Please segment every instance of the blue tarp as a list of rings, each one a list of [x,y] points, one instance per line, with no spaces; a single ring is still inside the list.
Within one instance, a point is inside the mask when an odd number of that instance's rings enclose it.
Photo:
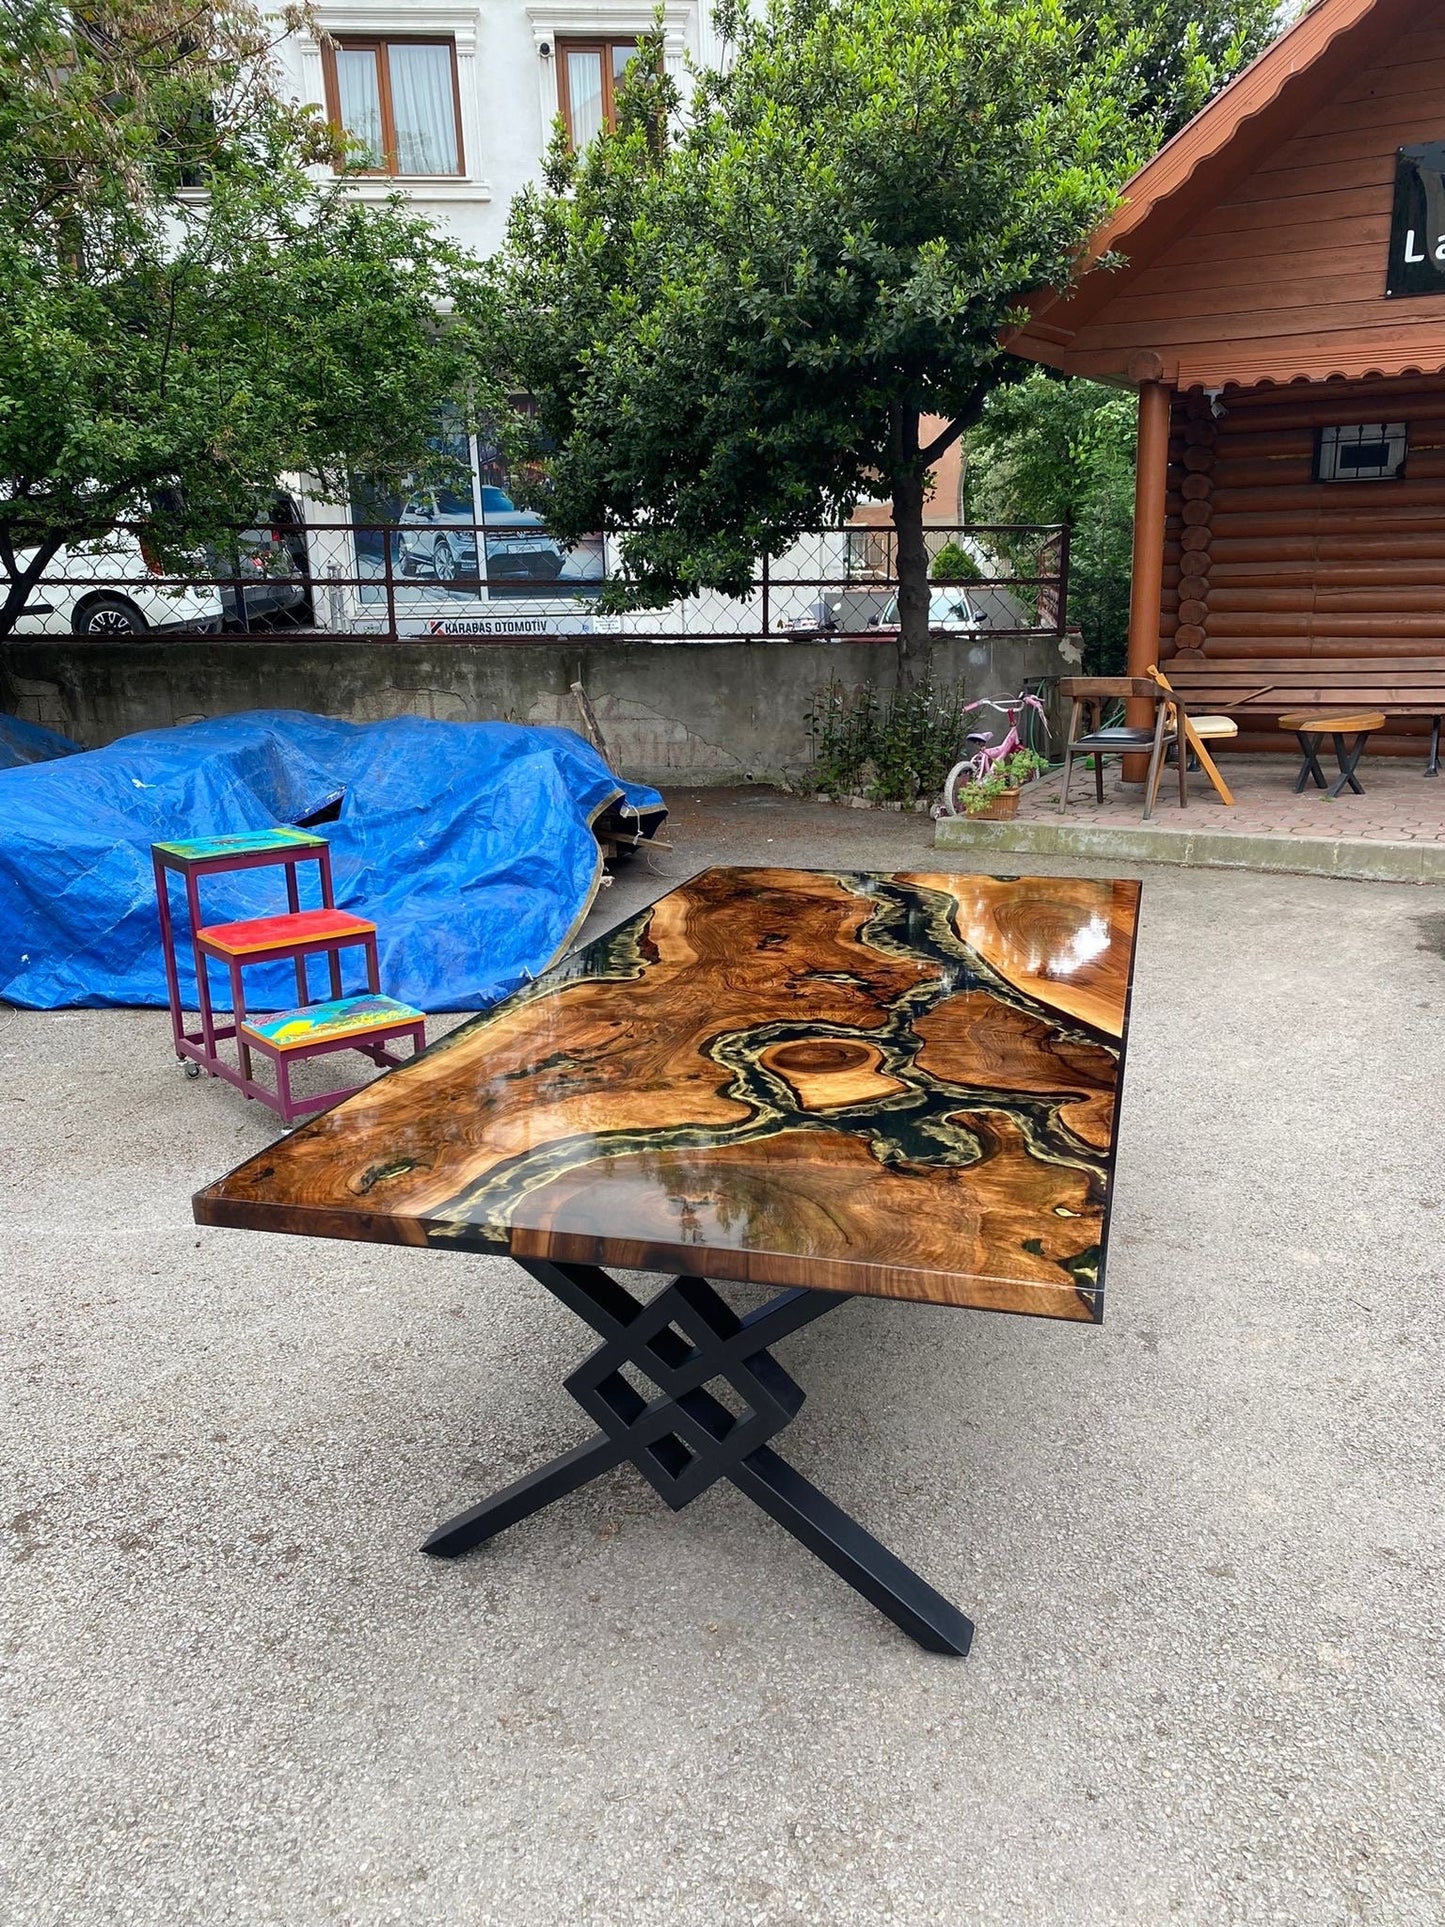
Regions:
[[[65,737],[40,726],[6,714],[0,714],[0,770],[56,759],[81,752],[81,746]]]
[[[359,726],[298,712],[268,710],[123,738],[103,749],[0,772],[0,997],[27,1008],[166,1004],[150,844],[297,824],[340,797],[339,818],[317,827],[331,847],[337,901],[378,923],[382,990],[426,1010],[486,1008],[543,970],[564,947],[591,900],[601,868],[591,820],[618,795],[643,814],[663,809],[657,791],[619,781],[585,740],[566,729],[401,719]],[[201,908],[207,924],[285,911],[284,872],[277,868],[202,879]],[[289,965],[247,972],[247,1002],[254,1008],[281,1009],[297,1001]],[[183,1001],[196,1008],[189,941],[181,942]],[[317,903],[316,865],[302,865],[303,908]],[[185,939],[183,890],[176,879],[171,898]],[[213,973],[217,1007],[230,1008],[218,971]],[[312,961],[314,995],[322,994],[323,963]],[[353,951],[347,987],[355,982],[361,954]]]

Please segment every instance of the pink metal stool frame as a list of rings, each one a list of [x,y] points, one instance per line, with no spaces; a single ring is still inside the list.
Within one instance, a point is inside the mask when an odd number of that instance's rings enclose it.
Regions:
[[[312,1111],[326,1109],[353,1093],[357,1086],[349,1085],[313,1097],[294,1098],[290,1086],[290,1067],[294,1062],[346,1048],[356,1049],[383,1068],[396,1068],[411,1060],[395,1056],[383,1046],[385,1042],[405,1035],[411,1039],[413,1056],[426,1048],[424,1016],[403,1017],[399,1013],[396,1022],[370,1034],[370,1040],[346,1044],[338,1035],[311,1045],[277,1051],[253,1034],[237,1038],[245,1070],[246,1088],[276,1109],[286,1124]],[[271,1059],[277,1080],[274,1094],[251,1078],[250,1051],[259,1050]]]
[[[312,1004],[306,964],[312,955],[326,954],[333,1001],[343,1000],[339,950],[356,947],[365,950],[368,992],[379,997],[379,963],[374,925],[352,933],[283,939],[238,955],[204,938],[198,884],[202,876],[284,864],[289,914],[300,913],[299,864],[317,863],[323,910],[336,910],[329,847],[326,839],[300,830],[284,829],[243,835],[153,845],[152,853],[174,1048],[190,1075],[214,1075],[278,1112],[284,1122],[338,1102],[358,1087],[352,1085],[300,1100],[291,1096],[289,1068],[291,1062],[344,1049],[355,1049],[386,1069],[405,1063],[383,1047],[393,1037],[409,1036],[415,1053],[425,1047],[425,1017],[399,1005],[394,1021],[357,1034],[352,1042],[344,1032],[322,1037],[315,1043],[281,1050],[242,1030],[247,1018],[242,971],[249,965],[294,958],[299,1005]],[[201,1021],[199,1031],[186,1031],[176,961],[176,935],[169,894],[171,872],[184,878]],[[212,1007],[208,971],[211,960],[228,968],[233,1021],[219,1025]],[[272,1060],[277,1079],[274,1091],[253,1075],[252,1051],[258,1049]],[[234,1038],[239,1062],[234,1066],[219,1055],[217,1044]]]
[[[297,867],[302,862],[317,862],[323,908],[335,909],[329,845],[324,838],[299,830],[278,830],[237,836],[187,840],[151,846],[174,1047],[178,1059],[202,1070],[238,1081],[236,1074],[217,1056],[216,1043],[237,1036],[238,1020],[218,1027],[211,1007],[206,966],[195,935],[202,927],[198,883],[203,876],[285,864],[288,908],[293,914],[301,909]],[[195,1033],[185,1030],[175,952],[175,932],[170,903],[169,875],[173,871],[184,880],[190,924],[201,1026]],[[304,1001],[306,994],[303,961],[298,959],[298,988]],[[334,994],[340,996],[339,964],[332,964]]]

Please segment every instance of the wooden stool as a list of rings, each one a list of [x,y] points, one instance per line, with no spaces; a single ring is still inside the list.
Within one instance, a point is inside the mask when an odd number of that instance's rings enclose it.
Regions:
[[[1295,793],[1301,793],[1311,779],[1319,789],[1328,788],[1317,758],[1320,742],[1326,734],[1331,737],[1340,774],[1327,791],[1332,798],[1338,798],[1347,782],[1355,794],[1363,794],[1363,787],[1355,773],[1370,733],[1383,728],[1386,721],[1385,713],[1377,711],[1337,712],[1325,710],[1287,712],[1278,718],[1279,727],[1296,733],[1302,753],[1302,765],[1294,787]],[[1353,745],[1346,745],[1349,737],[1354,737]]]

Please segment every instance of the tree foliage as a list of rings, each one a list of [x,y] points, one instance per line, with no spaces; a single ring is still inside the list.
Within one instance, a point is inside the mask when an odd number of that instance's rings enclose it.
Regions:
[[[548,514],[564,536],[603,526],[619,531],[629,599],[655,605],[705,586],[740,594],[758,557],[877,492],[891,496],[899,539],[900,619],[906,651],[927,641],[927,578],[921,512],[930,466],[975,416],[1000,373],[998,337],[1024,288],[1066,283],[1080,241],[1154,142],[1138,36],[1092,19],[1086,30],[1055,0],[774,0],[762,18],[725,17],[735,54],[727,72],[702,73],[686,117],[661,67],[660,35],[645,47],[623,88],[619,127],[576,156],[554,146],[545,187],[519,197],[494,291],[493,323],[515,385],[531,393],[550,446]],[[932,414],[948,424],[930,443],[920,438],[920,419]]]
[[[995,391],[967,440],[967,492],[970,519],[998,523],[1071,523],[1069,617],[1082,633],[1088,674],[1123,674],[1127,654],[1136,430],[1134,395],[1087,380],[1062,380],[1035,368],[1019,383]],[[1025,550],[1016,559],[1026,568],[1030,557]]]
[[[1281,30],[1289,15],[1303,10],[1303,0],[1187,0],[1070,0],[1071,11],[1086,36],[1096,24],[1110,39],[1134,28],[1140,97],[1150,102],[1160,138],[1173,135],[1246,63],[1256,57]]]
[[[48,0],[8,0],[0,15],[0,540],[0,635],[9,628],[57,548],[102,536],[118,519],[146,519],[158,546],[178,553],[223,527],[266,517],[280,476],[303,470],[339,494],[351,469],[387,476],[425,460],[435,404],[464,388],[469,361],[465,329],[438,330],[438,306],[470,277],[470,264],[422,221],[394,206],[364,207],[339,183],[315,186],[307,165],[335,159],[333,136],[315,112],[288,104],[273,79],[270,31],[248,0],[112,0],[86,11]]]

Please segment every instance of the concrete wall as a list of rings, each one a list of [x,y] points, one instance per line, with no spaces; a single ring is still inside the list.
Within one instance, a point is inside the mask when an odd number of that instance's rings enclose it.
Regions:
[[[579,725],[571,684],[580,679],[591,697],[615,767],[625,775],[657,783],[719,784],[777,779],[809,763],[807,714],[816,692],[834,677],[847,685],[894,685],[897,657],[891,644],[873,641],[797,643],[777,640],[673,645],[588,638],[514,644],[424,641],[392,643],[309,635],[288,639],[204,638],[120,643],[63,638],[15,639],[3,653],[7,708],[94,747],[131,732],[256,708],[298,708],[358,721],[412,714],[448,720],[498,719]],[[1026,677],[1055,676],[1075,668],[1053,637],[990,635],[937,642],[933,672],[941,683],[962,682],[969,697],[1014,693]]]

